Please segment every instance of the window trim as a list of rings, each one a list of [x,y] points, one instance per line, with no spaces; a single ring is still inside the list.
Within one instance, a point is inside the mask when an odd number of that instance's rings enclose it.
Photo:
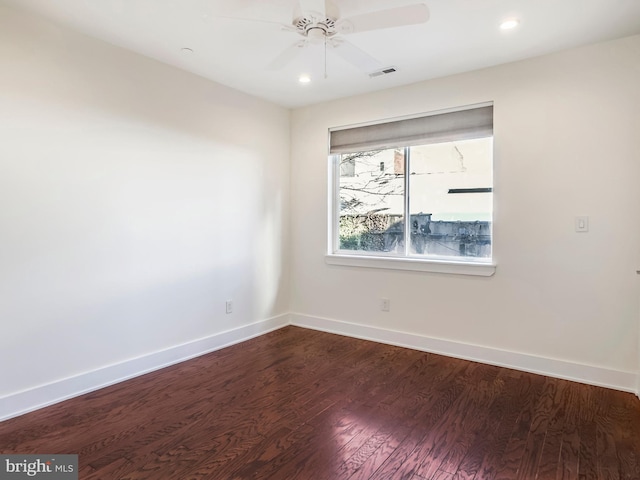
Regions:
[[[481,262],[440,260],[435,258],[397,257],[378,255],[374,256],[363,254],[326,253],[325,258],[325,263],[331,265],[339,266],[373,268],[382,269],[437,273],[488,277],[494,275],[496,270],[496,266],[495,262]]]
[[[434,257],[399,256],[378,251],[374,256],[369,252],[355,252],[340,250],[339,245],[338,219],[340,215],[340,205],[338,199],[340,184],[340,153],[329,154],[328,169],[329,189],[328,202],[328,250],[325,256],[325,264],[339,266],[371,268],[449,274],[467,275],[488,277],[494,275],[496,270],[495,253],[492,234],[492,258],[484,260],[471,257],[460,257],[460,260]],[[341,130],[349,128],[421,117],[426,114],[388,119],[348,126],[343,126],[329,129],[329,138],[332,131]],[[494,102],[486,102],[477,104],[429,112],[429,116],[487,106],[494,106]],[[409,195],[405,194],[405,204],[409,202]],[[405,175],[405,183],[408,182],[409,175]],[[494,220],[492,220],[492,232],[494,231]],[[408,209],[405,205],[405,214]],[[405,151],[405,162],[407,161]]]

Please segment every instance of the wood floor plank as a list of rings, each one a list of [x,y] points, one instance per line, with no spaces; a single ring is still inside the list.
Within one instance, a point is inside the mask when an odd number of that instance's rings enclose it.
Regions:
[[[371,478],[371,477],[399,446],[409,433],[409,428],[405,427],[397,430],[386,438],[377,449],[360,464],[354,474],[346,478],[350,480],[366,480]]]
[[[509,461],[511,465],[522,460],[517,446],[522,444],[514,444],[514,435],[518,428],[521,432],[526,424],[526,416],[523,420],[523,411],[532,405],[540,390],[544,381],[543,377],[533,377],[511,373],[511,377],[515,379],[515,384],[507,393],[509,401],[499,421],[499,425],[493,434],[490,442],[485,446],[486,454],[478,471],[475,478],[485,480],[491,480],[497,477],[499,472],[505,469],[505,462]]]
[[[453,475],[457,473],[464,459],[471,448],[478,433],[486,424],[486,420],[490,413],[493,405],[498,399],[498,394],[500,390],[495,383],[500,371],[497,367],[485,366],[485,374],[478,373],[468,382],[471,387],[470,391],[465,394],[470,399],[469,406],[462,417],[457,431],[453,437],[451,445],[445,448],[446,454],[438,470],[448,472]]]
[[[464,425],[471,419],[475,419],[477,413],[474,409],[474,385],[467,384],[454,403],[447,416],[441,418],[430,434],[426,438],[420,448],[416,449],[414,455],[420,460],[416,473],[425,478],[430,478],[439,470],[448,471],[446,461],[451,455],[460,460],[465,452],[464,447]],[[458,467],[456,463],[454,470]]]
[[[514,405],[512,394],[518,380],[510,375],[505,375],[502,369],[491,385],[492,395],[496,398],[487,410],[483,425],[475,432],[475,436],[453,477],[456,480],[471,480],[475,478],[479,471],[485,458],[488,454],[491,447],[497,443],[497,436],[499,428],[504,422],[509,422],[509,409]]]
[[[587,479],[640,480],[640,401],[630,394],[342,336],[288,326],[268,334],[5,422],[0,423],[0,453],[78,453],[81,479],[120,480],[148,479],[395,480]]]
[[[580,441],[579,464],[579,472],[578,477],[582,480],[597,480],[596,454],[597,449],[596,444],[596,425],[593,423],[583,423],[579,428]]]
[[[605,480],[619,480],[620,476],[618,466],[617,453],[614,436],[611,432],[597,425],[596,435],[597,473],[597,478]]]
[[[445,416],[464,388],[462,380],[462,373],[468,366],[463,362],[452,362],[446,370],[441,364],[441,372],[433,377],[432,387],[429,393],[421,398],[422,408],[418,409],[412,418],[416,422],[410,421],[412,428],[409,435],[371,477],[375,480],[384,480],[392,478],[404,479],[413,476],[423,460],[416,452],[423,448],[431,448],[431,443],[424,443],[436,423]],[[442,374],[445,370],[449,375]],[[435,362],[430,365],[438,364]]]
[[[555,480],[557,476],[558,467],[560,459],[562,445],[563,429],[566,416],[567,382],[558,382],[566,388],[560,390],[560,395],[555,411],[549,420],[544,437],[544,441],[538,464],[536,476],[536,480]]]
[[[574,425],[568,425],[564,430],[557,476],[555,477],[561,480],[578,480],[579,455],[580,447],[580,436],[577,427]]]
[[[545,444],[549,433],[550,425],[557,416],[558,412],[562,411],[562,401],[566,384],[555,379],[548,378],[545,383],[537,405],[536,404],[535,412],[526,442],[518,471],[518,478],[526,479],[535,478],[539,473],[539,469]],[[545,459],[546,462],[553,463],[553,460]],[[549,455],[553,458],[554,452]]]

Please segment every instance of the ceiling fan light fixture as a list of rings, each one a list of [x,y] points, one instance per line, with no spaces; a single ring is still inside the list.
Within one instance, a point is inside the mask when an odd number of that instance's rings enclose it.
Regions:
[[[520,25],[520,21],[518,19],[512,18],[513,19],[508,19],[504,21],[500,24],[500,29],[503,30],[510,30],[515,28]]]
[[[310,40],[315,41],[323,41],[325,38],[327,34],[326,30],[319,26],[314,27],[310,28],[307,31],[307,36]]]

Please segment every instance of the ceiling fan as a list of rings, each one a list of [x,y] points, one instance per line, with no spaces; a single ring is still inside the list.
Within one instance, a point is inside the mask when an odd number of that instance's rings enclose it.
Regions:
[[[342,19],[336,4],[330,0],[297,0],[293,15],[293,19],[290,25],[284,25],[284,30],[295,33],[302,37],[273,60],[268,67],[271,71],[283,68],[297,57],[304,48],[316,44],[324,44],[325,52],[325,79],[327,75],[326,68],[326,53],[328,48],[357,68],[370,75],[385,68],[380,61],[347,40],[344,36],[355,33],[418,24],[427,22],[429,18],[429,11],[425,3],[419,3],[366,13]]]

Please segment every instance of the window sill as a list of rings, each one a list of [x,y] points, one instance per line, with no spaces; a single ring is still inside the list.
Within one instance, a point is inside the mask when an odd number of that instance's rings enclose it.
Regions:
[[[445,260],[387,257],[379,257],[359,255],[333,254],[327,254],[325,257],[325,263],[332,265],[386,269],[450,274],[480,276],[488,277],[494,275],[496,269],[496,265],[491,263],[477,262],[449,261]]]

